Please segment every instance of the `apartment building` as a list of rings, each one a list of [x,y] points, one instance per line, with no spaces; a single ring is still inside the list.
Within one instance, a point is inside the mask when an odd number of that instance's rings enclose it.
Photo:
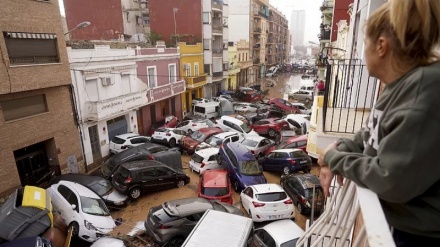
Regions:
[[[240,72],[238,73],[237,84],[240,86],[246,86],[250,85],[250,83],[254,82],[254,78],[253,65],[250,46],[249,42],[245,40],[240,40],[237,42],[238,66],[240,68]]]
[[[288,59],[286,52],[290,46],[288,35],[289,35],[288,28],[288,22],[284,15],[278,10],[271,6],[270,7],[269,12],[270,16],[268,20],[268,24],[269,28],[268,37],[266,47],[267,45],[267,62],[269,66],[286,63]]]
[[[63,0],[65,9],[67,25],[68,31],[74,28],[80,23],[86,21],[90,22],[90,27],[77,30],[69,36],[71,40],[115,40],[135,42],[144,42],[148,41],[150,30],[149,24],[150,20],[148,4],[148,0],[95,0],[91,1],[87,0]]]
[[[41,185],[50,180],[53,174],[57,174],[68,171],[72,172],[84,170],[82,153],[71,95],[71,83],[64,36],[61,23],[58,1],[52,0],[43,1],[27,0],[21,1],[5,0],[0,2],[1,13],[0,18],[0,50],[1,54],[0,71],[0,156],[1,163],[0,182],[0,198],[9,195],[15,188],[26,185]]]

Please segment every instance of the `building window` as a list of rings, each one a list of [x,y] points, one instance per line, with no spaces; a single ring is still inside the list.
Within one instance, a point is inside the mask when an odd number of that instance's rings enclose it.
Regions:
[[[194,76],[199,76],[199,64],[198,63],[194,63]]]
[[[156,66],[151,66],[153,67],[147,67],[147,71],[148,83],[150,89],[156,87],[157,85],[157,79]]]
[[[142,21],[144,25],[149,25],[150,19],[148,15],[142,14]]]
[[[211,71],[210,66],[209,64],[204,64],[204,72],[208,74],[209,75],[211,75]]]
[[[176,64],[169,64],[169,82],[172,83],[176,82],[176,77],[177,79],[176,72]]]
[[[191,77],[191,65],[190,63],[186,63],[185,65],[184,63],[184,69],[186,78],[187,77]]]
[[[210,24],[210,13],[208,12],[203,12],[203,24]]]
[[[21,33],[5,32],[3,33],[8,52],[9,59],[11,64],[15,65],[30,64],[37,64],[58,63],[60,62],[58,52],[57,42],[57,38],[55,34],[26,33]]]
[[[204,39],[203,42],[203,46],[204,50],[210,50],[210,40],[208,39]]]
[[[35,96],[5,101],[0,102],[0,106],[1,106],[5,121],[10,121],[24,118],[48,112],[45,95],[37,95]]]

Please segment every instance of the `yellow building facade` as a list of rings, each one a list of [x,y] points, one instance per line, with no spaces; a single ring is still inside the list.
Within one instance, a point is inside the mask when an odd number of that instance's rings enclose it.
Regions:
[[[193,98],[202,98],[204,90],[203,89],[204,85],[207,83],[206,76],[204,72],[203,49],[203,43],[198,43],[194,45],[189,45],[184,42],[179,43],[180,57],[180,73],[181,77],[185,80],[186,86],[186,91],[181,94],[182,100],[182,110],[184,116],[191,111],[191,106]]]
[[[238,73],[240,72],[240,68],[238,65],[238,58],[237,45],[235,44],[231,46],[228,46],[228,51],[229,57],[228,61],[229,61],[228,65],[229,67],[228,72],[229,76],[227,80],[226,85],[228,90],[235,91],[238,87],[237,80],[238,82]]]

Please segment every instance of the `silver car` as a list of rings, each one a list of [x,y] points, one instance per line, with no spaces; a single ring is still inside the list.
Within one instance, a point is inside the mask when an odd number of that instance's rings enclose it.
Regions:
[[[296,100],[303,101],[307,103],[313,101],[313,91],[305,90],[299,90],[299,91],[289,94],[289,98]]]
[[[160,206],[151,208],[148,214],[147,219],[144,224],[147,234],[157,243],[161,246],[181,246],[185,240],[207,209],[215,210],[234,214],[244,216],[240,209],[228,204],[216,201],[212,201],[202,198],[197,197],[195,198],[187,198],[170,201],[164,203]]]

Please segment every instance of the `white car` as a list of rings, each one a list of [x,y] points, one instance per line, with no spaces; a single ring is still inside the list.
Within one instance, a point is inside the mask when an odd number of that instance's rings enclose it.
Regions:
[[[240,113],[257,112],[258,108],[260,107],[256,104],[244,102],[242,102],[234,104],[234,110],[236,113]]]
[[[207,119],[199,119],[195,120],[186,120],[181,122],[177,124],[175,129],[183,130],[184,131],[189,134],[190,134],[202,128],[215,127],[215,125],[211,120]]]
[[[110,152],[114,154],[119,153],[126,150],[136,146],[141,145],[150,141],[150,138],[145,136],[140,136],[139,134],[133,133],[125,133],[127,134],[118,135],[113,138],[112,139],[109,144],[110,148]]]
[[[90,247],[127,247],[122,240],[116,238],[108,237],[102,237],[93,243]]]
[[[262,227],[258,228],[254,230],[254,235],[253,240],[254,246],[267,246],[280,247],[295,246],[299,238],[304,235],[304,230],[291,220],[284,219],[272,222]]]
[[[185,135],[186,137],[186,132],[183,130],[172,128],[160,128],[155,130],[155,131],[151,137],[151,142],[160,143],[165,144],[172,148],[173,147],[177,144],[179,144],[181,140]]]
[[[265,152],[267,149],[275,144],[275,142],[264,137],[258,136],[248,136],[240,143],[247,147],[250,152],[258,159],[263,157]]]
[[[92,242],[112,231],[116,226],[103,200],[95,193],[86,187],[77,183],[66,181],[59,181],[59,182],[50,186],[47,191],[51,197],[53,206],[55,210],[60,212],[62,218],[66,225],[73,228],[73,235],[87,241]]]
[[[220,165],[219,166],[218,160],[219,148],[207,148],[195,152],[191,157],[191,159],[189,163],[190,169],[196,172],[201,174],[202,173],[206,170],[210,170],[223,169],[224,167]]]
[[[218,147],[224,143],[231,142],[241,142],[243,138],[237,132],[233,131],[228,131],[230,132],[225,132],[214,135],[205,140],[205,142],[200,143],[196,148],[196,150],[200,150],[202,149],[214,147]]]
[[[300,110],[301,114],[310,115],[311,115],[311,109],[307,108],[303,103],[290,103],[294,106]]]
[[[250,217],[255,222],[260,222],[272,220],[285,219],[290,219],[294,217],[294,209],[292,200],[288,196],[281,186],[277,184],[259,184],[250,186],[246,188],[241,192],[240,196],[243,207]]]
[[[194,98],[192,101],[192,106],[193,106],[200,103],[206,103],[210,102],[210,100],[205,98]]]
[[[310,121],[307,119],[310,119],[310,115],[294,114],[288,114],[287,116],[282,119],[288,122],[290,129],[295,129],[301,133],[298,134],[307,134],[309,131],[310,125]]]

